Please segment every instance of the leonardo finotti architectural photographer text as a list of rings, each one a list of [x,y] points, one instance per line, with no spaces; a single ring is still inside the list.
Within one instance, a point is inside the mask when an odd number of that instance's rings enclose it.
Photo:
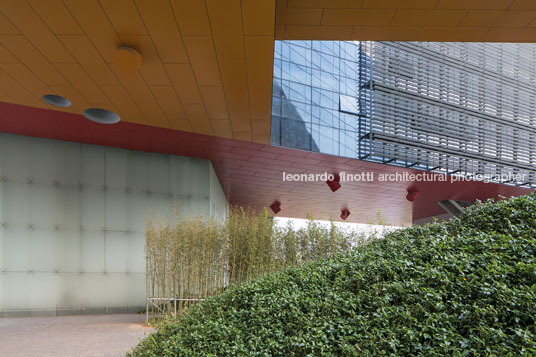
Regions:
[[[521,174],[482,175],[463,176],[458,174],[449,175],[428,173],[429,172],[417,173],[400,172],[392,173],[379,173],[370,172],[352,173],[340,172],[337,179],[341,182],[371,182],[375,181],[382,182],[448,182],[470,181],[493,182],[522,182],[526,181],[525,175]],[[296,174],[283,172],[283,181],[296,182],[332,181],[336,179],[336,174],[326,172],[322,173]]]

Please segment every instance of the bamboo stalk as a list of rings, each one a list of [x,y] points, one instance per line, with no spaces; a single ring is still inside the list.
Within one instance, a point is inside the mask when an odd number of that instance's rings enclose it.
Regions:
[[[290,222],[286,227],[275,227],[272,219],[266,210],[257,212],[240,207],[232,207],[224,223],[206,217],[202,212],[196,216],[183,215],[178,204],[171,219],[149,218],[146,227],[146,289],[148,297],[156,297],[155,304],[147,302],[147,318],[155,316],[160,313],[154,306],[159,306],[167,316],[181,315],[196,301],[221,293],[228,287],[290,266],[294,266],[318,259],[327,258],[341,251],[346,251],[357,244],[364,244],[369,237],[342,230],[332,223],[327,227],[318,224],[310,218],[306,226],[296,231]]]

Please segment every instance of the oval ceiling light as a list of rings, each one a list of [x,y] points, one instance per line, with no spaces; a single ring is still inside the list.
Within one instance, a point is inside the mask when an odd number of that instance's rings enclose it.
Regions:
[[[115,113],[105,109],[97,108],[91,108],[84,110],[83,115],[88,119],[95,122],[102,124],[114,124],[120,121],[120,117]]]
[[[58,95],[50,94],[46,94],[48,95],[43,95],[42,98],[47,104],[52,105],[58,107],[70,107],[72,102],[68,99],[64,97]]]
[[[114,58],[114,62],[117,68],[121,73],[128,74],[132,74],[136,72],[136,71],[143,61],[142,55],[136,50],[130,47],[126,46],[122,46],[116,50]]]

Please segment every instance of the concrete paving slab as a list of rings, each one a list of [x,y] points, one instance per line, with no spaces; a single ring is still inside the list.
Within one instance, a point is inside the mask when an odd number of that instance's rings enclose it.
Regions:
[[[121,315],[95,315],[39,317],[0,318],[0,356],[5,357],[107,357],[123,356],[143,338],[154,330],[144,325],[146,315],[119,314]]]

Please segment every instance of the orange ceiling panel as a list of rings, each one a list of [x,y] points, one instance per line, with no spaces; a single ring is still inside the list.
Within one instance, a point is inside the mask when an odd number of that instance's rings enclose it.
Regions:
[[[136,0],[136,4],[159,54],[162,61],[166,63],[188,63],[188,60],[179,29],[173,13],[172,9],[168,0]]]
[[[460,26],[479,27],[483,28],[492,26],[499,27],[528,27],[536,17],[536,11],[523,11],[485,10],[470,10],[460,24]]]
[[[15,34],[21,34],[4,15],[0,13],[0,34],[6,34],[10,35]]]
[[[374,26],[388,26],[392,20],[396,10],[392,10],[360,9],[325,9],[322,18],[322,25],[351,25]]]
[[[7,93],[11,97],[15,98],[15,103],[19,104],[24,102],[28,102],[32,106],[41,107],[41,104],[36,97],[35,97],[20,84],[3,69],[0,72],[0,89]]]
[[[277,0],[276,39],[301,40],[344,40],[425,41],[457,41],[534,42],[536,37],[536,0],[349,0]],[[315,19],[321,17],[321,24],[314,22],[310,14],[315,14]]]
[[[511,4],[510,9],[513,10],[536,10],[536,2],[533,0],[516,0]]]
[[[119,38],[113,27],[109,21],[107,16],[98,2],[94,0],[62,0],[68,10],[80,26],[85,34],[97,49],[107,63],[112,63],[115,50],[121,43]]]
[[[396,0],[364,0],[362,7],[364,9],[432,9],[436,7],[438,0],[406,0],[402,1]]]
[[[222,86],[201,86],[200,89],[204,104],[205,104],[208,116],[210,120],[228,120],[229,118],[224,91]]]
[[[57,63],[55,65],[59,72],[67,79],[68,83],[78,90],[91,105],[96,105],[98,103],[103,103],[108,101],[107,97],[100,88],[93,80],[89,74],[77,63]]]
[[[275,19],[275,0],[262,1],[256,0],[242,0],[242,10],[244,31],[245,35],[260,36],[273,36],[274,32],[273,28]]]
[[[275,0],[259,1],[253,0],[2,0],[0,4],[0,65],[1,76],[0,95],[3,100],[32,106],[47,107],[41,99],[42,95],[50,93],[62,95],[70,99],[74,105],[68,111],[79,113],[93,105],[116,111],[124,121],[232,138],[244,138],[268,143],[269,139],[274,30],[275,26]],[[119,46],[129,46],[139,51],[144,59],[136,73],[129,75],[119,73],[114,64],[114,53]],[[254,125],[256,132],[252,132],[252,120],[267,122]],[[246,42],[250,44],[246,57]]]
[[[43,94],[40,93],[46,92],[48,88],[37,76],[30,71],[27,67],[20,63],[0,63],[0,68],[12,76],[21,85],[37,99]]]
[[[53,33],[49,29],[46,25],[32,9],[30,5],[24,1],[0,1],[0,10],[20,31],[50,62],[73,62],[73,58]]]
[[[62,35],[58,37],[64,45],[69,51],[80,65],[98,85],[114,85],[118,84],[118,81],[113,74],[109,66],[105,62],[91,42],[86,36],[80,35],[81,36],[73,35]]]
[[[284,1],[278,0],[278,4],[282,3],[283,6],[288,7],[315,8],[344,8],[348,9],[357,8],[361,8],[363,0],[282,0]]]
[[[504,10],[508,9],[513,2],[509,0],[440,0],[436,8],[441,9],[459,9],[463,10],[482,9],[490,9]]]
[[[279,7],[276,12],[278,24],[309,25],[320,25],[322,21],[323,9],[292,8],[287,8]]]
[[[331,40],[335,39],[344,40],[350,40],[354,31],[358,27],[350,26],[340,26],[336,25],[324,26],[309,26],[289,25],[285,25],[284,38],[280,39],[307,39],[314,38],[317,40]]]
[[[64,5],[62,0],[28,0],[29,4],[46,24],[54,34],[76,34],[81,35],[85,33]]]
[[[140,16],[136,6],[132,0],[98,0],[117,34],[122,35],[147,35],[147,30]]]
[[[68,108],[60,108],[77,113],[80,113],[87,108],[92,106],[87,102],[86,98],[81,95],[79,91],[76,90],[73,86],[69,85],[59,85],[57,86],[49,86],[52,90],[54,94],[60,95],[70,99],[72,102],[72,107]]]
[[[0,43],[19,61],[23,63],[45,83],[51,85],[60,85],[67,84],[66,80],[44,56],[22,35],[0,35]]]
[[[121,114],[130,119],[127,121],[139,124],[149,125],[149,122],[132,98],[124,89],[120,84],[115,86],[102,86],[103,91],[112,102],[116,105],[118,109]]]
[[[212,29],[215,46],[219,61],[222,63],[244,63],[245,59],[244,54],[244,38],[240,0],[230,0],[226,1],[216,0],[206,0],[207,8]]]
[[[182,35],[211,35],[211,27],[208,19],[208,15],[204,1],[180,0],[171,0],[171,4]]]
[[[222,86],[219,70],[218,59],[215,50],[212,36],[185,36],[183,37],[193,72],[198,86]]]
[[[202,104],[202,99],[199,92],[196,80],[191,67],[189,64],[166,64],[165,67],[173,85],[181,101],[184,105],[191,104]]]
[[[421,30],[416,38],[417,41],[439,41],[439,39],[443,39],[443,41],[469,41],[471,40],[476,42],[479,41],[486,32],[486,30],[482,28],[472,28],[466,27],[462,28],[442,27],[435,27],[431,28],[425,28]]]
[[[413,41],[417,40],[417,37],[422,31],[420,27],[405,27],[395,28],[384,26],[385,27],[369,26],[363,26],[359,27],[355,26],[353,30],[351,38],[353,40],[358,40],[366,38],[372,41],[377,40],[382,40],[386,38],[392,38],[393,41]]]
[[[121,35],[120,37],[122,45],[134,48],[143,54],[143,64],[138,70],[148,85],[171,85],[171,82],[162,62],[160,60],[158,53],[150,36],[146,35]]]
[[[47,107],[40,98],[49,92],[70,98],[74,106],[61,110],[80,113],[89,106],[98,106],[116,111],[124,121],[263,143],[269,143],[271,112],[271,93],[274,39],[441,41],[494,41],[533,42],[536,37],[536,0],[221,0],[1,0],[0,8],[0,100],[39,107]],[[135,74],[121,74],[114,65],[114,53],[119,46],[130,46],[142,53],[143,61]]]

